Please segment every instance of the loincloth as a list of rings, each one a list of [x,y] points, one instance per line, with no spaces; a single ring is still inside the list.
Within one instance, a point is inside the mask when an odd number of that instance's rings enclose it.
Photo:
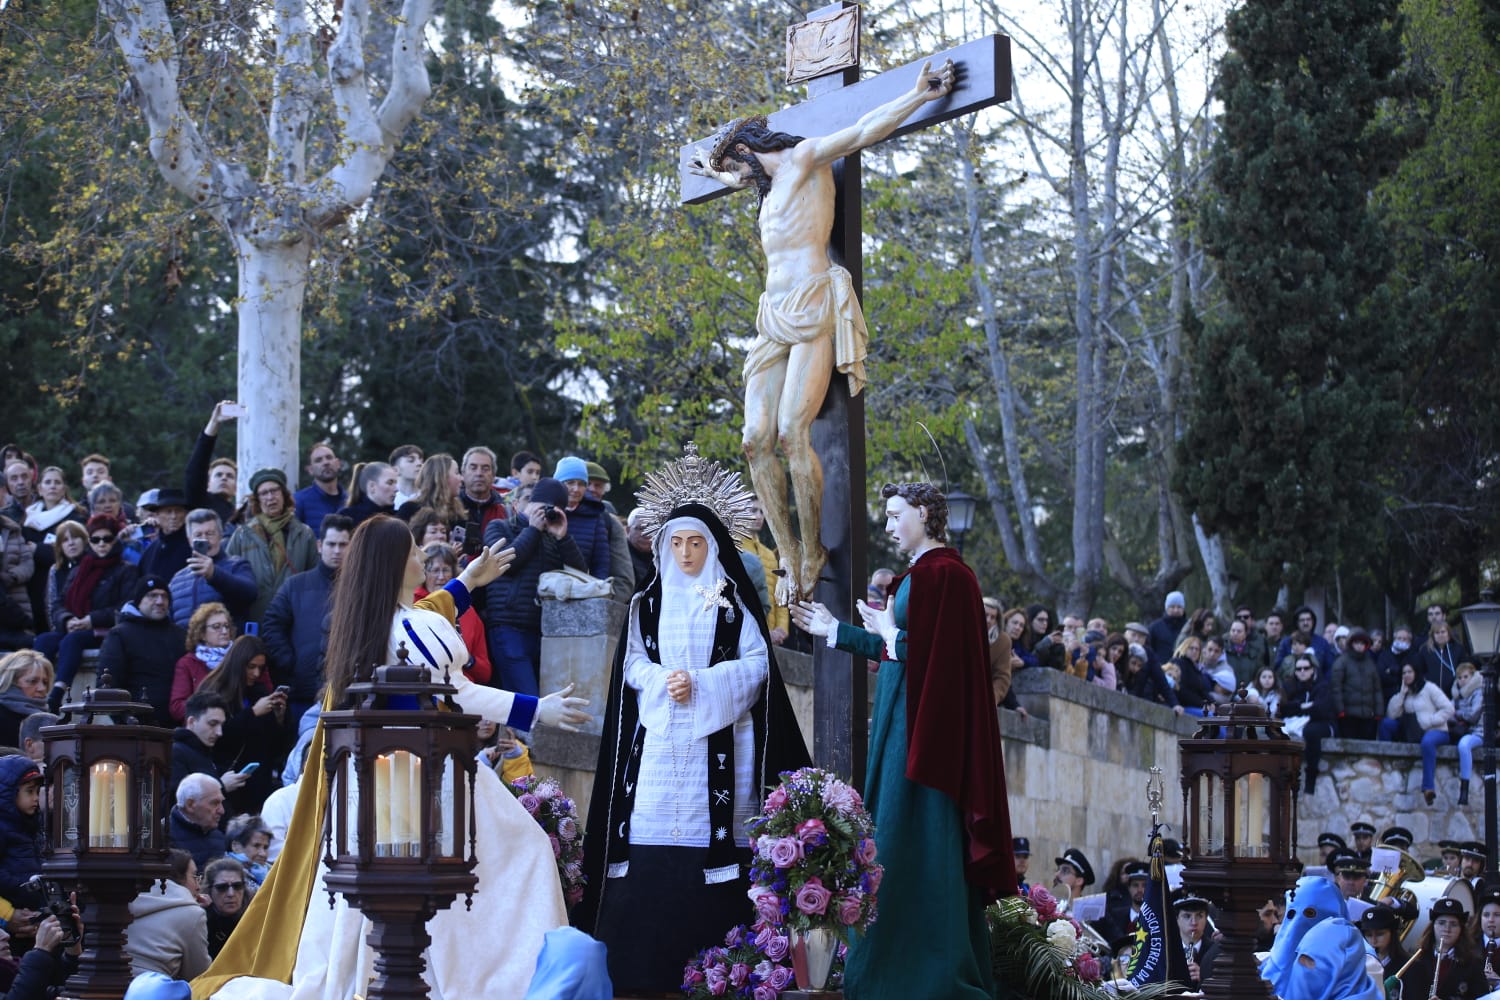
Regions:
[[[850,396],[858,395],[866,383],[864,362],[867,354],[868,332],[859,302],[854,292],[850,273],[841,266],[831,265],[828,271],[810,277],[773,303],[768,292],[761,294],[756,322],[757,335],[746,356],[744,374],[747,379],[788,357],[792,346],[813,341],[826,336],[833,336],[837,371],[848,376]]]

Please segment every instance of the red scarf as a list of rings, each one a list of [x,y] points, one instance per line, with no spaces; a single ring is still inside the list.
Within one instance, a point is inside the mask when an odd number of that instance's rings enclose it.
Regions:
[[[73,571],[63,599],[64,606],[74,617],[83,618],[92,611],[92,597],[94,589],[107,572],[120,564],[121,560],[119,546],[115,545],[106,557],[98,557],[92,552],[87,553]]]
[[[983,604],[976,578],[954,549],[945,547],[925,552],[908,573],[912,581],[908,604],[907,681],[908,778],[945,794],[957,804],[965,829],[965,879],[993,899],[1017,894],[1005,775],[997,713],[990,682],[989,649]],[[901,579],[897,578],[889,589],[894,595]]]

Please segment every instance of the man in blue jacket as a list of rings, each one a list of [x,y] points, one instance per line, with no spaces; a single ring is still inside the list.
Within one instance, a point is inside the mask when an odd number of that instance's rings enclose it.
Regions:
[[[188,514],[186,531],[193,551],[186,565],[173,576],[170,584],[173,621],[185,627],[201,603],[222,602],[237,621],[243,622],[245,614],[255,602],[258,590],[252,568],[246,560],[230,557],[223,551],[223,527],[218,514],[206,508],[199,508]]]
[[[353,532],[353,522],[346,516],[331,513],[322,519],[318,544],[319,564],[310,570],[293,575],[278,589],[263,617],[260,633],[271,659],[271,673],[275,684],[290,686],[288,705],[292,718],[299,718],[315,701],[323,683],[322,661],[325,647],[327,621],[332,587]]]

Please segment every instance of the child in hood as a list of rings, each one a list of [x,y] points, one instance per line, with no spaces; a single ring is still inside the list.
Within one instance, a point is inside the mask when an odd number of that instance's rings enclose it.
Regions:
[[[12,755],[0,758],[0,895],[18,909],[36,909],[46,902],[44,892],[27,885],[28,881],[42,872],[42,828],[40,812],[40,787],[44,776],[37,764],[25,756]]]

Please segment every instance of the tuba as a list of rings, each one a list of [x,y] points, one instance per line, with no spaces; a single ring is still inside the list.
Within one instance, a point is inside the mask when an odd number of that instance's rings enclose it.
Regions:
[[[1396,871],[1383,871],[1367,884],[1363,897],[1367,901],[1373,904],[1379,904],[1384,900],[1393,896],[1404,904],[1413,902],[1415,898],[1413,893],[1403,888],[1405,882],[1421,882],[1426,876],[1425,868],[1410,854],[1398,848],[1386,847],[1397,852],[1399,862]]]

